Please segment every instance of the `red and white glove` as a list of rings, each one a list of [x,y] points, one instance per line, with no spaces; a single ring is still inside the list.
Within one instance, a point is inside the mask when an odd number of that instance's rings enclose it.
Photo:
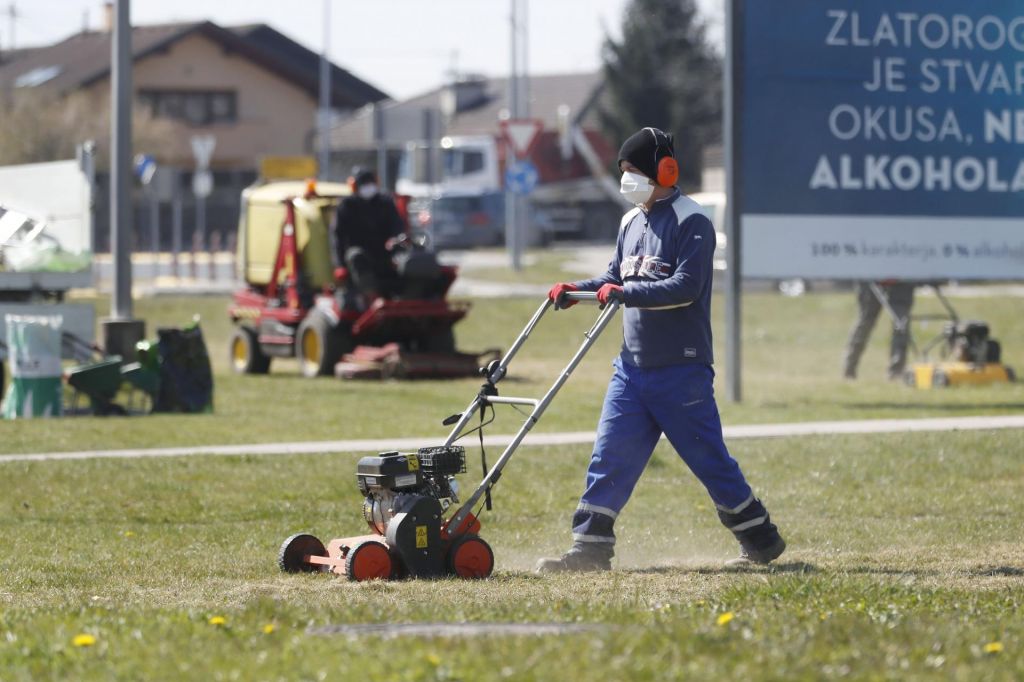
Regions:
[[[606,283],[599,288],[597,292],[597,298],[600,304],[604,306],[608,304],[610,300],[623,301],[623,287],[619,285],[608,283]]]
[[[565,293],[577,291],[578,287],[570,283],[557,283],[548,291],[548,297],[555,305],[556,309],[561,309],[570,307],[579,301],[564,299],[562,298]]]

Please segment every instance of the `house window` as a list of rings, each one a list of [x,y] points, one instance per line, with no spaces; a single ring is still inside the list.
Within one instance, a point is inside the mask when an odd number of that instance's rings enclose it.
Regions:
[[[139,102],[150,111],[155,118],[165,118],[179,120],[194,126],[202,126],[221,123],[237,123],[237,93],[233,91],[189,91],[167,90],[141,90],[138,95]]]

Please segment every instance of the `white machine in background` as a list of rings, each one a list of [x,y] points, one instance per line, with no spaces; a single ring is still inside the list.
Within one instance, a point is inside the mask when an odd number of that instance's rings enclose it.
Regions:
[[[92,211],[93,179],[91,152],[84,151],[79,160],[73,160],[0,167],[0,321],[5,314],[62,316],[64,330],[90,344],[94,339],[95,312],[93,305],[67,303],[64,299],[69,289],[92,287],[93,225]],[[4,325],[0,325],[0,341],[6,342]]]

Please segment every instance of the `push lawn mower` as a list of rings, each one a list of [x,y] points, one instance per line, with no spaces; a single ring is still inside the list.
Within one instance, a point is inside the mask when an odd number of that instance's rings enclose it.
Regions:
[[[904,373],[905,384],[923,389],[938,388],[960,385],[1015,381],[1014,370],[1001,362],[1001,344],[995,339],[990,337],[990,328],[986,322],[975,320],[961,320],[937,283],[925,284],[931,288],[944,310],[944,314],[922,315],[912,315],[906,320],[898,320],[883,291],[877,284],[872,284],[873,293],[896,323],[909,326],[915,321],[939,320],[944,322],[940,333],[921,347],[916,344],[911,333],[909,337],[910,345],[919,358]],[[938,347],[940,358],[937,362],[929,358],[930,353]]]
[[[326,546],[317,537],[302,533],[285,539],[278,556],[279,567],[286,572],[325,571],[347,576],[352,581],[452,575],[464,578],[482,578],[490,575],[495,561],[490,546],[478,534],[481,526],[478,517],[481,498],[490,509],[490,493],[513,454],[617,311],[620,303],[614,300],[605,306],[572,359],[541,399],[499,396],[497,385],[506,375],[510,363],[552,303],[546,299],[504,356],[479,370],[486,380],[465,411],[447,418],[443,424],[455,426],[441,446],[421,448],[415,453],[390,452],[362,458],[357,465],[356,480],[365,498],[363,513],[372,534],[331,540]],[[484,410],[498,404],[532,406],[531,413],[495,464],[487,470],[482,434]],[[479,428],[485,476],[474,492],[446,520],[445,513],[459,502],[455,475],[465,472],[465,449],[455,444],[477,412],[482,416]],[[564,295],[567,300],[597,302],[594,292],[571,292]]]

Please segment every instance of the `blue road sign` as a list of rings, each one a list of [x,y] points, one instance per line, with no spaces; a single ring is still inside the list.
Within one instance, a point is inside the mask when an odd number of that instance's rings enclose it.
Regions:
[[[529,194],[535,189],[539,178],[537,169],[532,163],[527,160],[517,160],[507,167],[505,178],[506,185],[510,191],[516,194],[525,195]]]
[[[134,161],[134,168],[136,176],[145,185],[149,185],[157,169],[157,162],[153,156],[144,154],[136,154]]]

